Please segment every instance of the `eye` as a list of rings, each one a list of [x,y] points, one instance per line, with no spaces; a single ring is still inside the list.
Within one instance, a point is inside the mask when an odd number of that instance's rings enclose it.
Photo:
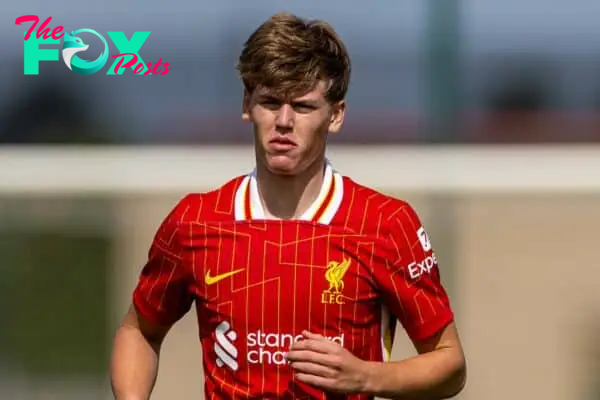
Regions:
[[[261,101],[260,103],[264,108],[271,109],[271,110],[279,108],[281,105],[280,103],[274,100],[263,100],[265,101]]]
[[[308,104],[298,103],[293,106],[296,111],[300,113],[309,113],[311,112],[316,108]]]

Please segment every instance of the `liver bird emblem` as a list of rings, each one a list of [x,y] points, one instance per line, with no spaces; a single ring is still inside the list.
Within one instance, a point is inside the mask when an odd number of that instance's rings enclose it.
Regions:
[[[344,260],[340,263],[333,261],[329,262],[327,268],[326,272],[325,277],[329,284],[328,292],[333,293],[339,294],[343,290],[344,286],[343,278],[347,271],[350,265],[350,258],[344,258]]]

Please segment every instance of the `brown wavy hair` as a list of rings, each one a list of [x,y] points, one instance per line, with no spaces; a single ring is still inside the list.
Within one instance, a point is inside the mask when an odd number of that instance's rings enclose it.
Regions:
[[[345,45],[330,24],[321,20],[306,20],[289,13],[278,13],[263,23],[253,32],[245,43],[239,58],[237,68],[245,88],[250,94],[259,86],[267,87],[278,95],[288,98],[301,95],[311,90],[322,80],[328,81],[327,100],[333,103],[344,99],[350,82],[351,62]]]

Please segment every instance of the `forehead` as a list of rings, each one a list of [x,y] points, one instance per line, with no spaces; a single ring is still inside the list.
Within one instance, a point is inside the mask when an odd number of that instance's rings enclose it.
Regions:
[[[318,83],[308,90],[296,92],[290,92],[286,93],[277,88],[261,86],[257,87],[254,94],[261,97],[272,97],[288,101],[325,101],[325,99],[329,84],[321,79]]]

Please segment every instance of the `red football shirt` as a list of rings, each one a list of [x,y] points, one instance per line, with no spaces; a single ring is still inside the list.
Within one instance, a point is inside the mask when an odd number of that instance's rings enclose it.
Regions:
[[[423,340],[436,333],[452,321],[453,315],[447,295],[441,284],[436,259],[430,241],[413,208],[407,203],[376,192],[340,175],[327,166],[323,187],[312,207],[298,220],[265,220],[254,174],[236,178],[215,191],[202,194],[190,194],[181,200],[159,228],[134,293],[134,303],[141,314],[151,321],[166,324],[177,322],[195,303],[199,327],[205,374],[206,399],[261,398],[340,398],[295,381],[284,354],[304,329],[321,334],[340,344],[361,359],[379,361],[388,359],[397,318],[413,340]],[[350,399],[366,399],[367,395],[351,395]]]

